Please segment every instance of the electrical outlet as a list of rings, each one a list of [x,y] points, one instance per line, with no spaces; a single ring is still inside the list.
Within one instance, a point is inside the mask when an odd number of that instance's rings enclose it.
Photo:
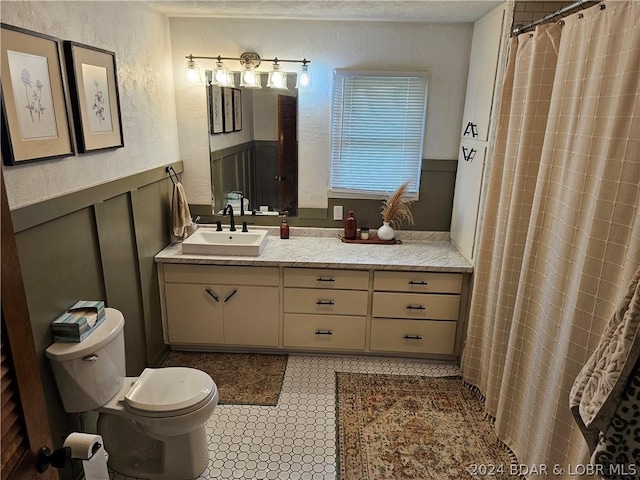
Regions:
[[[343,206],[339,205],[341,206],[334,206],[333,211],[333,219],[336,220],[342,220],[343,218]]]

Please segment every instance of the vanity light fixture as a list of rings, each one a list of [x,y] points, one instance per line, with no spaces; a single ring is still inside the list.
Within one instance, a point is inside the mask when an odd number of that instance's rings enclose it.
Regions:
[[[186,68],[187,74],[187,80],[190,82],[201,82],[200,70],[195,61],[191,55],[187,56]]]
[[[300,68],[300,71],[298,72],[297,83],[296,87],[298,88],[302,87],[303,88],[309,87],[311,84],[311,76],[309,70],[308,64],[306,64],[310,62],[303,60],[303,64]]]
[[[282,89],[287,89],[287,78],[286,73],[280,70],[280,65],[279,66],[277,57],[276,56],[273,67],[269,74],[267,86],[271,88]]]
[[[211,79],[212,85],[229,86],[235,86],[234,72],[227,70],[222,60],[235,60],[239,61],[242,68],[240,72],[240,86],[247,88],[262,88],[261,81],[261,75],[267,72],[263,72],[256,70],[262,61],[269,62],[274,62],[273,70],[269,73],[268,87],[287,89],[286,76],[287,72],[280,70],[280,63],[302,63],[301,69],[298,75],[298,87],[306,87],[310,85],[310,77],[308,64],[311,62],[305,58],[302,60],[270,59],[261,59],[258,54],[251,52],[245,52],[240,57],[204,56],[195,56],[191,54],[187,56],[187,69],[188,75],[196,76],[196,73],[188,73],[196,69],[198,79],[200,78],[199,69],[194,59],[211,60],[216,60],[216,66]]]

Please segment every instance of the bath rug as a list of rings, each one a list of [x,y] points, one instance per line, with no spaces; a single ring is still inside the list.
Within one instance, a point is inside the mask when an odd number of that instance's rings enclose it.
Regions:
[[[287,363],[287,355],[258,354],[248,353],[212,353],[172,351],[161,366],[182,366],[196,368],[204,371],[212,377],[217,386],[219,394],[219,404],[240,404],[273,406],[277,405],[281,390]]]
[[[517,465],[512,454],[497,440],[491,420],[486,418],[479,395],[463,385],[461,377],[433,377],[348,373],[336,372],[338,471],[340,480],[452,480],[485,478],[498,479],[517,479]]]

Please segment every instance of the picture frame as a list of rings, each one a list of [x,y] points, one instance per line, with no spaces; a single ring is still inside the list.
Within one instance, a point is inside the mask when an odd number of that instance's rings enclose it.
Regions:
[[[233,115],[234,121],[234,131],[242,131],[242,90],[235,88],[233,90],[233,103],[234,117]]]
[[[64,47],[71,102],[74,118],[77,145],[79,153],[87,153],[107,149],[124,147],[124,144],[115,53],[107,50],[70,41],[64,41]]]
[[[218,134],[223,133],[224,120],[223,113],[222,90],[220,86],[212,85],[208,85],[209,101],[209,112],[210,134]]]
[[[223,111],[224,118],[223,127],[223,132],[225,133],[234,132],[234,120],[233,113],[234,115],[233,102],[233,88],[227,87],[222,87]]]
[[[1,147],[3,160],[6,165],[16,165],[34,161],[45,160],[71,156],[75,154],[73,140],[69,106],[63,69],[61,40],[51,36],[2,23],[0,27],[0,68],[3,73],[1,79]]]

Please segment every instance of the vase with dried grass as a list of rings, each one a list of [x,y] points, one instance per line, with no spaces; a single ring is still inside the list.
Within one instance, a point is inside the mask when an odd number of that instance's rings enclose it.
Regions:
[[[405,219],[411,226],[414,222],[413,216],[409,208],[414,201],[406,199],[409,182],[405,182],[392,194],[388,198],[383,201],[383,205],[381,210],[383,225],[377,229],[377,235],[380,240],[391,240],[395,237],[395,232],[394,228],[398,228]]]

